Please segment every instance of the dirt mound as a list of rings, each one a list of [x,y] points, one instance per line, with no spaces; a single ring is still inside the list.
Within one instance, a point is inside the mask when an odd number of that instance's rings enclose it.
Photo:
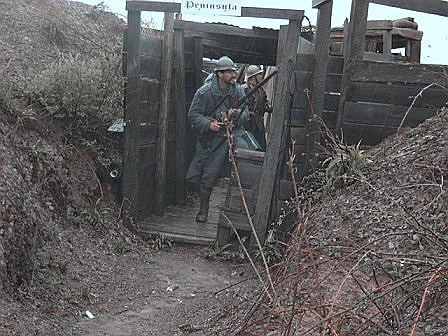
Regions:
[[[69,55],[78,54],[93,56],[108,53],[119,53],[122,47],[122,35],[125,23],[114,14],[79,2],[63,0],[2,0],[0,4],[0,72],[3,81],[10,85],[18,86],[23,89],[32,77],[47,67],[50,62],[58,61]]]
[[[277,302],[269,305],[266,299],[260,301],[260,306],[239,329],[244,335],[313,335],[324,334],[351,335],[406,334],[427,335],[444,335],[448,333],[448,276],[448,188],[446,182],[448,171],[448,110],[444,109],[437,115],[414,129],[410,129],[382,142],[369,152],[370,158],[373,162],[370,173],[363,178],[359,177],[353,184],[327,197],[300,218],[298,228],[293,236],[286,259],[276,272],[275,283]]]

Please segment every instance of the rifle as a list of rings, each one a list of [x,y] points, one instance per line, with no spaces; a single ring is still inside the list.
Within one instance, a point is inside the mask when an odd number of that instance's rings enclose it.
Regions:
[[[266,77],[260,82],[247,92],[244,96],[240,98],[235,106],[232,106],[232,108],[238,109],[245,105],[248,99],[273,77],[278,73],[278,70],[274,70],[273,72]],[[217,105],[214,109],[214,110],[213,114],[224,102],[229,96],[230,95],[225,95],[222,99]]]
[[[246,102],[254,93],[258,91],[260,87],[261,87],[273,77],[278,73],[278,70],[274,70],[274,71],[257,84],[251,89],[243,97],[239,99],[237,104],[234,108],[238,109],[239,108],[240,108],[247,103]]]
[[[241,84],[241,81],[242,83],[244,73],[247,67],[247,64],[244,64],[240,71],[236,80],[237,83]]]

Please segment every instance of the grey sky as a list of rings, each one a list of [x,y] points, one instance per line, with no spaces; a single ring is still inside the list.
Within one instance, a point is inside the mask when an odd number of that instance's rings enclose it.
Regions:
[[[406,17],[413,17],[419,25],[419,30],[424,31],[422,46],[422,63],[444,64],[448,64],[448,60],[446,54],[448,51],[448,18],[373,4],[369,5],[369,19],[396,19]],[[269,28],[277,28],[287,21],[277,20],[239,18],[224,16],[213,16],[209,17],[203,16],[184,15],[183,19],[191,21],[206,22],[224,22],[242,27],[249,28],[253,26],[257,26]],[[316,21],[317,11],[311,8],[312,0],[241,0],[243,6],[252,7],[269,7],[295,9],[303,9],[314,25]],[[351,0],[334,0],[332,22],[333,27],[342,25],[345,18],[350,16]],[[93,5],[103,2],[109,7],[111,11],[126,16],[125,4],[125,0],[78,0],[81,2]],[[148,21],[152,19],[157,29],[162,29],[163,14],[159,13],[144,13],[143,19]],[[167,2],[180,2],[180,0],[175,1],[165,0]]]

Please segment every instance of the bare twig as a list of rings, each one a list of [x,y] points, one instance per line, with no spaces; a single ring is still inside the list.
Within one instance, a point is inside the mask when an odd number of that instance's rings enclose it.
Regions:
[[[443,89],[448,91],[448,89],[441,85],[436,83],[431,83],[422,89],[414,98],[411,104],[405,113],[404,117],[403,118],[400,123],[399,127],[398,127],[397,131],[398,133],[401,129],[408,115],[408,114],[415,104],[418,98],[422,97],[423,92],[430,88],[434,86],[437,86]]]
[[[263,250],[263,248],[259,239],[255,228],[253,222],[251,215],[249,211],[246,199],[243,190],[239,173],[236,164],[233,153],[233,140],[231,130],[234,124],[230,121],[224,120],[224,126],[225,124],[228,146],[229,160],[236,179],[242,201],[246,215],[252,231],[252,233],[255,239],[261,255],[266,272],[272,291],[274,298],[276,297],[276,292],[269,269]]]
[[[272,297],[269,292],[260,274],[257,269],[255,264],[249,253],[244,245],[244,244],[235,227],[228,217],[227,217],[225,213],[221,214],[231,227],[235,234],[239,242],[250,262],[253,269],[261,283],[262,284],[265,291],[270,300],[272,301]]]
[[[425,301],[426,296],[428,292],[430,286],[433,280],[437,275],[438,273],[442,268],[443,267],[439,267],[432,275],[428,281],[428,282],[425,288],[424,293],[422,297],[418,312],[417,313],[413,326],[413,327],[409,335],[409,336],[413,336],[416,330],[418,323],[419,318],[423,309],[423,308]]]

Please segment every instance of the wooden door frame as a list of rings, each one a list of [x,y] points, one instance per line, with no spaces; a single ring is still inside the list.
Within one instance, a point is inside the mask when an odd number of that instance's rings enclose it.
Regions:
[[[138,173],[139,162],[137,152],[137,140],[139,136],[139,115],[137,99],[141,95],[137,76],[130,77],[130,74],[140,74],[140,63],[139,59],[140,49],[139,41],[140,37],[141,11],[146,11],[170,13],[181,13],[181,4],[164,2],[128,0],[125,5],[128,12],[128,36],[126,49],[128,53],[127,63],[128,77],[126,92],[125,131],[125,155],[123,183],[124,196],[128,204],[129,217],[134,217],[138,212],[137,206],[138,202]],[[276,166],[274,176],[270,172],[273,165],[265,160],[262,173],[262,181],[266,181],[273,177],[275,178],[263,187],[263,195],[271,195],[268,202],[260,202],[260,210],[256,211],[261,221],[259,227],[265,227],[271,211],[272,196],[279,170],[278,159],[284,149],[286,141],[284,129],[288,111],[287,104],[287,94],[290,90],[292,72],[295,62],[296,52],[301,24],[304,14],[304,10],[246,7],[241,7],[241,17],[247,17],[289,20],[287,35],[279,79],[282,73],[289,80],[282,80],[278,90],[279,97],[277,101],[281,101],[282,107],[277,108],[279,114],[279,118],[273,118],[272,129],[279,127],[282,131],[269,135],[277,146],[268,146],[269,155]],[[176,46],[164,45],[162,65],[166,56],[172,55],[172,59],[176,60],[175,66],[181,71],[186,66],[180,61],[183,50],[183,37],[179,31],[170,42]],[[156,175],[156,181],[166,181],[166,150],[166,140],[160,139],[158,143],[158,161],[165,161],[165,165],[160,162]],[[185,103],[185,77],[181,75],[175,75],[175,87],[181,95],[180,99]],[[156,208],[159,215],[163,215],[165,186],[158,182],[156,192],[163,194],[157,200]],[[177,194],[177,201],[182,202],[182,193],[185,193],[183,174],[179,171],[177,175],[177,185],[181,191]],[[177,104],[176,122],[187,123],[184,109],[185,104]],[[185,171],[185,157],[180,148],[177,152],[177,169]],[[175,33],[172,24],[165,24],[165,37]],[[184,144],[185,132],[180,131],[177,135],[177,140]],[[169,83],[161,89],[169,95]],[[159,115],[159,121],[165,124],[167,118]],[[264,232],[259,231],[262,239],[264,236]],[[268,209],[262,208],[269,204]],[[139,217],[133,219],[138,221]],[[167,76],[170,80],[172,76]],[[131,119],[137,117],[135,121]]]

